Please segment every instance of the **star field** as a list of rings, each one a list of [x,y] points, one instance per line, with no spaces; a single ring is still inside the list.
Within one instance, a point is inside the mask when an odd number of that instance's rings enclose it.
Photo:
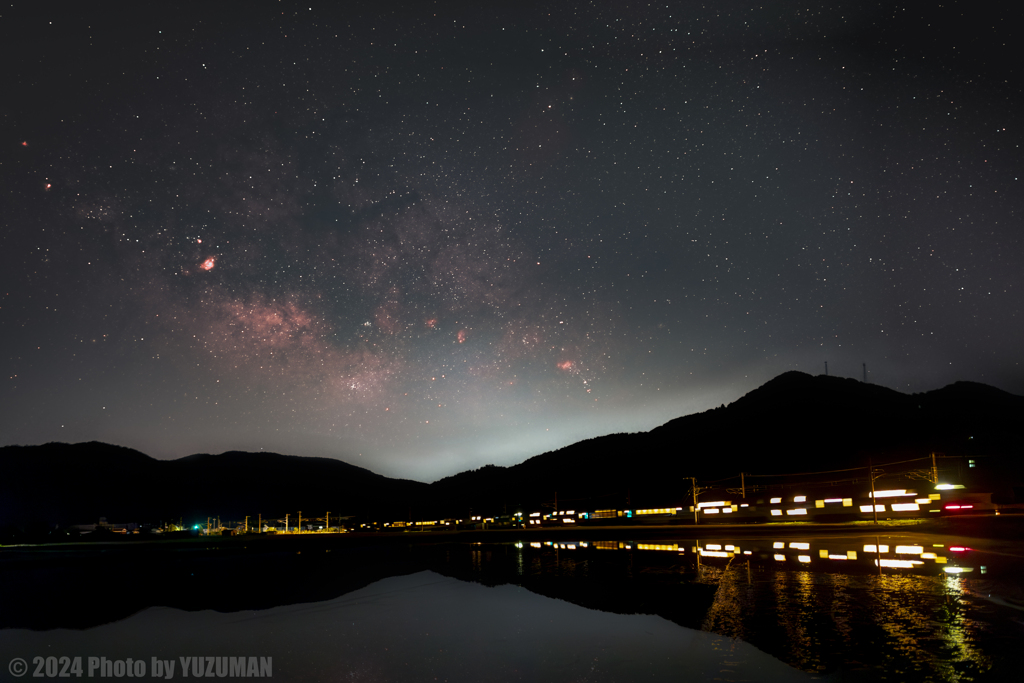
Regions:
[[[476,3],[442,2],[311,3],[253,2],[245,6],[107,5],[66,10],[15,3],[0,13],[4,61],[0,313],[3,382],[0,431],[6,444],[101,439],[163,457],[236,449],[337,457],[384,474],[428,481],[486,463],[513,464],[539,452],[604,433],[639,430],[734,399],[786,369],[854,376],[912,393],[970,379],[1024,394],[1022,366],[1021,76],[1016,44],[1022,14],[960,2],[927,9],[901,3]]]

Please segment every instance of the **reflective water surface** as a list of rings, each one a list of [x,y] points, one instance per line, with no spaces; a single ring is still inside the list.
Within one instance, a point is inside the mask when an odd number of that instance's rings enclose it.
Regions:
[[[76,558],[79,568],[66,574],[33,556],[1,554],[0,653],[5,659],[56,656],[179,660],[183,657],[273,657],[273,678],[290,681],[604,681],[665,680],[782,681],[799,680],[988,681],[1014,679],[1024,634],[1022,560],[1013,546],[965,542],[917,535],[877,537],[794,537],[619,540],[528,540],[498,543],[432,543],[334,546],[304,542],[249,547],[161,550],[144,566],[102,553]],[[60,553],[49,559],[63,567],[68,559]],[[97,586],[92,582],[105,575],[111,583]]]

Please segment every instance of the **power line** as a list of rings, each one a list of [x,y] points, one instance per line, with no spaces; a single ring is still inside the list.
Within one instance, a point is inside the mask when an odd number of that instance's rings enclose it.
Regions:
[[[831,470],[812,472],[791,473],[779,474],[753,474],[747,473],[746,476],[751,477],[781,477],[804,476],[819,474],[828,474],[838,472],[846,472],[866,469],[867,466]],[[929,455],[923,457],[901,461],[897,461],[879,464],[884,466],[914,462],[931,459]]]

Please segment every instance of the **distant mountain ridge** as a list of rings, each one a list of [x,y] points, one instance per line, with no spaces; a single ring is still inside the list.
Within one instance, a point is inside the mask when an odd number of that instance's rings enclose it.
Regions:
[[[418,482],[389,478],[336,459],[263,453],[227,452],[219,455],[195,454],[175,460],[157,460],[135,450],[96,442],[73,444],[52,443],[39,446],[11,446],[0,448],[0,524],[24,524],[41,518],[52,524],[93,523],[101,516],[113,523],[139,520],[188,521],[219,515],[224,519],[239,519],[249,514],[254,525],[260,512],[268,517],[313,507],[309,515],[322,513],[376,515],[390,508],[392,498],[417,498],[428,485]]]
[[[389,478],[339,460],[264,453],[197,454],[165,462],[130,449],[98,443],[0,447],[0,525],[22,526],[32,521],[59,524],[94,522],[100,515],[118,521],[219,515],[224,519],[240,519],[245,515],[281,516],[304,509],[308,515],[339,514],[398,519],[499,514],[520,508],[573,507],[584,509],[680,504],[691,476],[706,481],[738,474],[776,474],[866,465],[870,457],[876,462],[924,456],[933,451],[954,455],[998,456],[1019,465],[1024,448],[1024,398],[975,382],[959,382],[934,391],[910,395],[850,379],[785,372],[726,406],[675,419],[647,433],[604,435],[532,457],[512,467],[488,466],[454,475],[430,484]]]

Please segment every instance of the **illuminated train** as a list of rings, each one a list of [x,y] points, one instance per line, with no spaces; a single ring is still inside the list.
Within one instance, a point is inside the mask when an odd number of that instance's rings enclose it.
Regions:
[[[746,497],[734,496],[721,492],[713,500],[698,502],[696,506],[584,512],[572,510],[557,511],[547,514],[536,512],[522,518],[526,527],[576,525],[590,526],[628,524],[703,524],[714,523],[737,524],[794,521],[809,521],[831,523],[858,521],[923,518],[956,514],[984,513],[999,510],[990,501],[990,494],[964,492],[962,485],[926,483],[915,488],[862,491],[852,486],[807,488],[807,493],[764,493]]]
[[[1022,506],[997,506],[991,503],[991,493],[967,493],[962,485],[921,483],[918,487],[864,491],[864,485],[814,486],[801,487],[805,493],[793,493],[798,487],[789,487],[790,492],[762,492],[744,497],[733,495],[724,490],[704,494],[714,500],[698,501],[697,506],[583,511],[572,509],[549,512],[519,512],[491,517],[476,516],[466,519],[443,519],[423,521],[362,524],[362,528],[410,531],[520,528],[529,529],[576,526],[748,524],[779,522],[796,522],[839,523],[857,521],[930,518],[940,516],[1000,513],[999,507],[1018,508]]]

